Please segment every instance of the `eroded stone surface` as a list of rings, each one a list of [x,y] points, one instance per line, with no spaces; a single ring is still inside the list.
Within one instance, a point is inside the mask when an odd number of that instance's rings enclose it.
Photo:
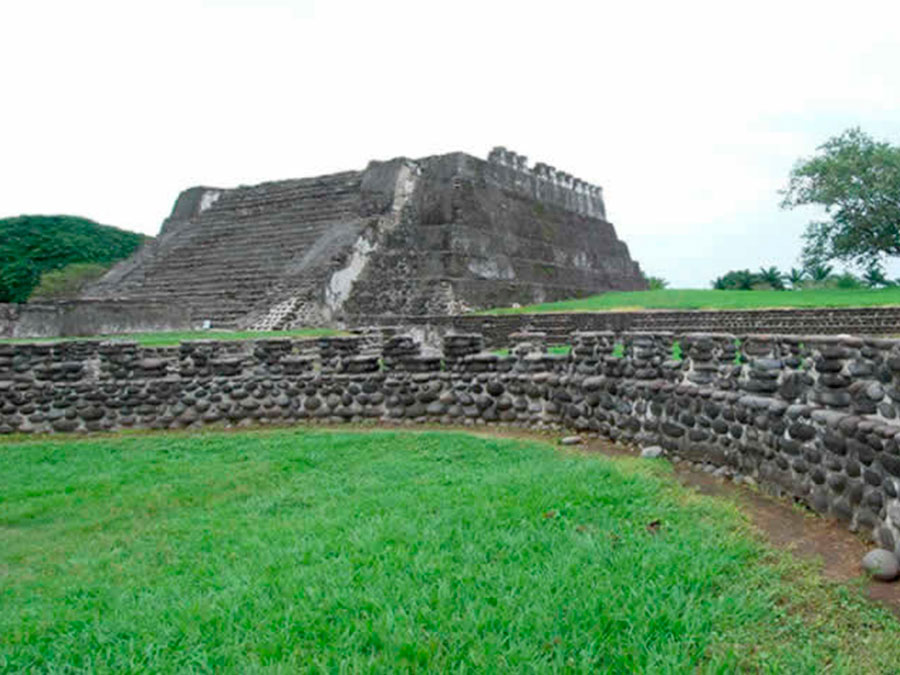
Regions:
[[[195,322],[208,321],[215,327],[235,325],[268,330],[333,322],[354,315],[449,315],[470,308],[550,301],[611,290],[644,289],[643,276],[607,218],[601,189],[541,163],[531,168],[523,157],[497,147],[486,161],[459,152],[414,160],[404,158],[371,162],[365,170],[230,189],[192,188],[181,194],[158,236],[87,291],[88,298],[151,299],[189,308]]]

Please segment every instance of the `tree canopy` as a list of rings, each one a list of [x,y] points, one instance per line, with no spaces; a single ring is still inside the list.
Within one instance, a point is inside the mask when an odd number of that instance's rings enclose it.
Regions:
[[[900,255],[900,148],[885,142],[877,142],[858,128],[852,128],[829,140],[819,147],[817,155],[798,161],[791,171],[788,186],[781,192],[783,209],[812,204],[823,207],[829,219],[808,223],[804,238],[803,260],[808,267],[830,260],[837,260],[867,268],[880,268],[885,257]]]
[[[60,269],[74,263],[111,263],[129,256],[148,238],[144,235],[102,225],[87,219],[70,216],[22,216],[0,220],[0,302],[25,302],[45,271]]]

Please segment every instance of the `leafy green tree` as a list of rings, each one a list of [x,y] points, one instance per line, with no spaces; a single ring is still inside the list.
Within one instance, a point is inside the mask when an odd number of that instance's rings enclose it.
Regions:
[[[900,255],[900,148],[885,142],[877,142],[858,128],[852,128],[828,140],[818,148],[819,154],[796,163],[790,174],[788,186],[783,190],[781,206],[788,209],[806,205],[823,206],[829,219],[808,224],[804,237],[803,258],[807,266],[833,259],[867,267],[880,263],[884,257]]]
[[[663,290],[667,288],[669,284],[667,280],[661,277],[651,276],[645,278],[646,283],[647,281],[648,290]]]
[[[96,263],[108,265],[129,256],[147,239],[144,235],[98,224],[87,219],[69,216],[21,216],[13,218],[0,219],[0,302],[26,302],[44,272],[63,268],[74,263]]]
[[[777,290],[784,290],[784,276],[775,265],[768,268],[761,268],[757,275],[757,283],[766,284]]]

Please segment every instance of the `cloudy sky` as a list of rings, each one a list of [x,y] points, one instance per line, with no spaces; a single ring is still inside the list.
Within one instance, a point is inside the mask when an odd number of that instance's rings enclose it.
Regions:
[[[499,144],[604,186],[608,215],[647,273],[662,276],[678,287],[707,287],[712,278],[731,268],[796,265],[804,223],[816,213],[779,211],[778,194],[795,159],[809,155],[830,136],[856,124],[879,139],[900,142],[900,2],[705,2],[427,1],[190,0],[139,2],[131,0],[5,0],[0,6],[0,217],[28,213],[68,213],[155,235],[181,189],[198,184],[223,187],[365,167],[368,160],[463,150],[482,157]]]

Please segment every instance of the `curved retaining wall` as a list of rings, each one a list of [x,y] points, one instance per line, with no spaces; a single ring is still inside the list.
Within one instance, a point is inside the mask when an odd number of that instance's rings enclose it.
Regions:
[[[791,495],[821,513],[833,515],[900,554],[900,341],[878,339],[696,334],[583,332],[574,334],[569,354],[545,353],[541,334],[518,334],[508,357],[483,351],[483,337],[473,334],[445,336],[442,353],[424,353],[412,338],[400,335],[381,342],[377,336],[245,342],[190,341],[171,348],[143,348],[131,343],[74,342],[50,344],[0,344],[0,432],[63,432],[277,422],[382,420],[476,425],[499,423],[531,427],[591,431],[621,441],[663,445],[669,454],[732,469],[755,479],[769,491]]]

